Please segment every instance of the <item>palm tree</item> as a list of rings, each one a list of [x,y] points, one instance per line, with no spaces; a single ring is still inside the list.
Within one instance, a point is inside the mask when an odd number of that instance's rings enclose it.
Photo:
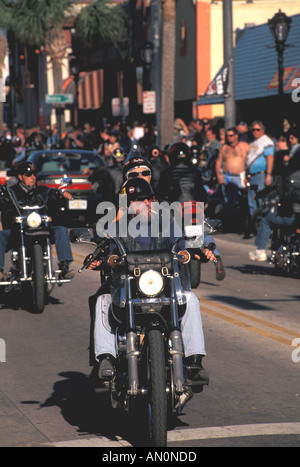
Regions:
[[[46,46],[46,51],[50,57],[50,61],[53,67],[54,93],[60,92],[62,78],[61,64],[66,52],[67,46],[63,32],[63,27],[66,17],[71,11],[71,2],[68,0],[47,0],[43,1],[35,0],[0,0],[0,9],[3,14],[0,18],[0,26],[7,31],[11,31],[16,40],[25,45]]]
[[[70,0],[0,0],[0,26],[5,30],[11,30],[16,38],[20,43],[39,46],[44,45],[53,67],[54,92],[58,94],[61,90],[62,78],[62,61],[66,54],[67,45],[64,34],[63,27],[67,18],[71,13],[76,16],[75,9]],[[97,41],[98,46],[108,43],[112,43],[117,47],[119,42],[124,39],[124,26],[125,16],[120,6],[109,5],[109,0],[95,0],[92,4],[83,8],[79,14],[75,24],[79,36],[88,43]]]
[[[119,5],[113,5],[107,0],[95,0],[95,1],[81,10],[74,23],[76,34],[79,38],[91,46],[96,45],[100,46],[112,44],[118,49],[121,56],[124,60],[126,52],[122,51],[120,47],[128,40],[126,24],[127,20],[124,9]]]
[[[176,0],[165,0],[163,8],[162,31],[161,81],[161,147],[164,147],[172,141],[173,137],[174,108],[175,86],[174,76],[175,64],[175,43],[176,39],[175,34],[176,8]]]

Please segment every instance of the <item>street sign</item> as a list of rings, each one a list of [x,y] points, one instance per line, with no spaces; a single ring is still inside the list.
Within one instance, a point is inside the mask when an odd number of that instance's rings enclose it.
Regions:
[[[143,113],[146,114],[152,114],[156,113],[156,95],[155,91],[144,91],[143,94]]]
[[[115,116],[122,116],[124,117],[129,115],[129,98],[127,97],[123,97],[125,98],[112,98],[112,115]]]
[[[45,102],[48,104],[73,104],[74,100],[73,98],[73,94],[51,94],[53,95],[46,94],[45,98]]]

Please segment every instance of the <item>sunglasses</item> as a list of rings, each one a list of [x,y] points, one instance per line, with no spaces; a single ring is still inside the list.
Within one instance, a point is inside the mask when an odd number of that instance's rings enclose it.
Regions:
[[[34,175],[35,177],[37,172],[32,170],[29,170],[21,174],[23,176],[29,177],[33,175]]]
[[[126,176],[129,178],[135,178],[141,175],[144,176],[149,176],[151,175],[151,171],[149,170],[144,170],[146,171],[138,172],[131,172]]]
[[[229,134],[225,135],[228,137],[232,137],[236,134]]]
[[[257,131],[262,131],[262,129],[260,128],[254,128],[253,127],[252,132]]]

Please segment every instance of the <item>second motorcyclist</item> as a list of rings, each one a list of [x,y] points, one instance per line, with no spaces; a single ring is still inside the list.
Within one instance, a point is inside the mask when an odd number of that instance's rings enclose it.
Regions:
[[[14,217],[18,215],[13,196],[14,195],[19,203],[23,205],[42,205],[46,203],[54,209],[57,204],[62,198],[71,199],[72,197],[68,191],[50,190],[46,187],[36,185],[36,171],[34,165],[28,162],[21,162],[16,170],[16,175],[18,179],[18,183],[9,189],[14,193],[10,193],[6,188],[2,188],[0,192],[0,206],[2,226],[3,230],[0,231],[0,281],[4,276],[5,254],[9,241],[13,241],[11,233],[14,222]],[[63,279],[70,279],[74,277],[74,271],[68,268],[73,259],[67,227],[57,225],[52,227],[61,275]]]

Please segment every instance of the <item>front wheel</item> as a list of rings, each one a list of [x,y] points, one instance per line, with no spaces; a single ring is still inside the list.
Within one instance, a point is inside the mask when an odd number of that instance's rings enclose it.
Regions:
[[[44,309],[45,299],[45,292],[44,273],[44,269],[43,250],[41,244],[34,244],[33,249],[33,294],[35,311],[38,313],[42,313]]]
[[[191,284],[191,288],[196,288],[199,286],[201,278],[201,265],[200,261],[192,259],[189,263],[190,277]]]
[[[167,406],[166,383],[165,347],[163,337],[159,330],[154,329],[149,331],[148,335],[147,362],[148,384],[148,414],[150,441],[152,446],[159,447],[165,447],[167,444]]]

